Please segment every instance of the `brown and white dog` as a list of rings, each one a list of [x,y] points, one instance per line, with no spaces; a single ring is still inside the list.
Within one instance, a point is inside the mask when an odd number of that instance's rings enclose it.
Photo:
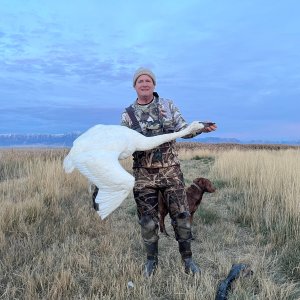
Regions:
[[[204,193],[206,192],[211,193],[215,192],[216,188],[213,185],[211,181],[205,178],[200,177],[193,180],[193,183],[187,188],[186,189],[187,199],[189,207],[189,211],[191,215],[190,218],[191,225],[193,220],[193,216],[200,204]],[[165,234],[168,235],[166,231],[164,221],[165,217],[168,213],[168,209],[162,196],[163,195],[160,195],[159,200],[159,221],[160,231]]]

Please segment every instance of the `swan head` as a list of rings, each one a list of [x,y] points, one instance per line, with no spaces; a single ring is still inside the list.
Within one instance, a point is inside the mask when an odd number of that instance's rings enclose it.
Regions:
[[[193,121],[189,126],[188,128],[189,128],[191,132],[195,132],[200,130],[204,128],[204,126],[202,122],[197,121]]]

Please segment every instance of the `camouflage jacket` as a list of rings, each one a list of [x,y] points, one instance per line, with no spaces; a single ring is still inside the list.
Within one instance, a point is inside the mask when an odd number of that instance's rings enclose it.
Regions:
[[[171,100],[167,100],[159,97],[157,93],[154,93],[154,98],[152,102],[146,105],[139,105],[136,100],[128,109],[131,107],[137,120],[138,124],[130,117],[127,111],[123,112],[122,117],[121,125],[126,126],[139,132],[145,136],[153,136],[179,131],[188,126],[177,107],[173,103]],[[155,168],[168,167],[176,165],[179,165],[178,153],[175,147],[175,140],[164,144],[163,144],[156,148],[146,151],[136,151],[133,155],[133,168]],[[196,134],[184,137],[189,138],[195,136]]]

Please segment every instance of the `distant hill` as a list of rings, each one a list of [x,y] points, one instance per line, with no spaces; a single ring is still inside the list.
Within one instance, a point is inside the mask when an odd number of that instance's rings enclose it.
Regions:
[[[0,134],[0,147],[71,147],[73,142],[81,133],[69,133],[67,134]]]
[[[81,133],[75,132],[76,133],[58,134],[0,134],[0,147],[71,147],[73,142]],[[178,139],[179,142],[185,142],[190,141],[202,143],[218,144],[222,143],[239,144],[271,144],[294,145],[300,145],[300,140],[296,141],[271,141],[259,140],[243,141],[233,138],[206,137],[200,136],[191,140],[183,139]]]
[[[202,137],[200,136],[193,139],[194,142],[209,143],[228,143],[247,144],[273,144],[292,145],[300,145],[300,139],[297,141],[288,141],[280,140],[276,141],[264,140],[242,140],[244,141],[234,138],[229,138],[209,137]],[[181,139],[182,141],[185,139]]]

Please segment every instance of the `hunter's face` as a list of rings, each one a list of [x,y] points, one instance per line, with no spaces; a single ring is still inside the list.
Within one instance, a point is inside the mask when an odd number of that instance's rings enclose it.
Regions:
[[[135,88],[136,91],[138,96],[141,97],[152,97],[154,90],[155,86],[151,77],[147,75],[142,75],[138,77],[134,88]]]

